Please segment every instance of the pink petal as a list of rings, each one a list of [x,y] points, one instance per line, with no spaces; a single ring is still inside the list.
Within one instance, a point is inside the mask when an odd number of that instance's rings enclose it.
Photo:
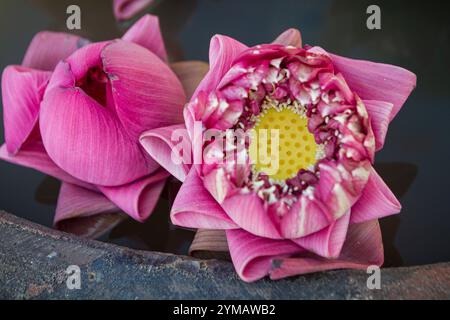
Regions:
[[[390,118],[391,121],[397,114],[416,85],[416,75],[405,69],[396,66],[346,58],[330,54],[336,71],[342,73],[350,88],[358,94],[361,99],[366,100],[372,100],[385,101],[394,105]]]
[[[285,259],[278,259],[273,262],[276,267],[270,273],[271,279],[279,279],[292,276],[329,270],[340,269],[360,269],[364,270],[371,265],[381,266],[384,262],[383,245],[381,235],[381,231],[377,220],[367,222],[353,225],[352,224],[349,228],[346,240],[338,259],[327,259],[315,256],[302,255]]]
[[[59,230],[79,236],[84,238],[95,239],[103,235],[128,218],[128,216],[120,211],[116,206],[98,191],[90,190],[67,183],[63,183],[60,190],[54,223],[55,227]]]
[[[329,53],[327,52],[322,48],[318,46],[313,46],[315,47],[308,48],[307,51],[313,53],[317,54],[318,55],[323,55],[329,58],[331,58]]]
[[[276,38],[273,43],[276,44],[280,44],[286,46],[293,46],[299,48],[303,47],[302,46],[302,39],[301,34],[299,30],[294,28],[290,28],[285,31]]]
[[[49,157],[40,141],[34,141],[25,145],[17,154],[13,156],[9,154],[5,145],[0,147],[0,159],[18,165],[34,169],[49,175],[66,182],[79,185],[88,188],[92,188],[92,186],[73,177],[56,165]]]
[[[395,196],[376,171],[372,167],[369,180],[360,198],[352,208],[351,211],[351,223],[359,223],[388,216],[399,213],[401,210],[401,205]]]
[[[113,187],[107,187],[99,186],[100,191],[102,191],[106,197],[126,213],[139,222],[143,222],[150,216],[158,201],[160,195],[164,187],[166,178],[170,175],[162,169],[149,176],[123,186]]]
[[[189,154],[183,159],[182,153],[175,154],[176,148],[180,146],[180,150],[191,150],[190,140],[184,125],[181,124],[168,127],[150,130],[141,135],[140,141],[142,146],[153,159],[154,159],[164,168],[180,181],[184,181],[190,169],[191,157]],[[181,139],[181,144],[179,140],[173,141],[171,137],[176,137]],[[180,158],[172,158],[179,154]],[[174,133],[178,134],[173,136]]]
[[[113,203],[100,193],[97,191],[87,189],[68,183],[63,183],[60,190],[54,221],[55,225],[64,220],[83,217],[87,217],[102,213],[109,213],[119,211],[119,209]]]
[[[189,136],[191,140],[191,143],[193,147],[193,158],[197,160],[202,155],[198,154],[196,155],[197,150],[196,149],[200,150],[202,145],[203,134],[201,122],[201,117],[197,111],[197,103],[202,104],[205,102],[205,93],[202,91],[194,100],[194,102],[188,103],[183,110],[183,114],[186,127]],[[197,127],[201,130],[196,130]]]
[[[123,40],[135,43],[150,50],[162,60],[167,63],[168,59],[163,39],[160,28],[159,18],[155,16],[147,14],[137,21],[125,34],[122,38]],[[132,2],[136,3],[143,2],[150,2],[153,0],[136,1],[132,1],[128,0],[127,2]]]
[[[104,41],[90,44],[78,50],[56,66],[47,90],[49,90],[56,86],[65,88],[70,87],[79,86],[79,81],[86,77],[89,72],[92,68],[102,68],[102,57],[101,55],[104,48],[112,43],[111,41]]]
[[[144,9],[151,4],[155,0],[113,0],[113,4],[114,14],[117,20],[127,20],[133,17]]]
[[[5,136],[6,145],[10,154],[16,154],[20,149],[24,142],[29,138],[33,131],[39,132],[36,127],[40,106],[44,91],[46,87],[51,74],[50,72],[40,71],[18,66],[9,66],[4,71],[2,77],[2,89]]]
[[[294,204],[291,209],[281,220],[281,231],[284,238],[291,239],[295,239],[313,234],[330,225],[330,219],[327,217],[326,210],[320,202],[315,200],[310,200],[307,196],[302,196],[301,199]]]
[[[251,234],[241,229],[235,230],[227,230],[226,233],[231,256],[236,271],[243,281],[250,282],[258,280],[268,275],[273,266],[271,262],[275,259],[279,259],[284,258],[293,254],[304,252],[304,250],[291,241],[287,240],[276,240],[259,237]]]
[[[183,122],[182,108],[186,100],[182,85],[172,70],[152,53],[137,45],[123,41],[118,41],[104,48],[102,54],[104,69],[111,80],[112,92],[118,117],[133,141],[138,141],[140,135],[146,130],[178,124]]]
[[[172,222],[176,225],[192,228],[215,229],[226,229],[237,228],[237,225],[230,219],[217,202],[205,188],[202,181],[198,176],[197,172],[194,167],[193,169],[191,169],[178,194],[173,204],[171,214]]]
[[[213,197],[219,204],[223,204],[224,201],[227,196],[232,193],[234,188],[226,174],[224,168],[215,168],[214,164],[210,165],[204,165],[202,174],[203,178],[203,183],[205,187]],[[208,161],[212,161],[210,156],[204,155],[205,162]],[[200,173],[200,166],[196,166],[196,167]],[[204,173],[206,169],[208,173]]]
[[[49,71],[53,71],[56,66],[60,61],[65,59],[78,49],[89,43],[89,41],[80,37],[71,34],[43,31],[35,35],[28,48],[22,64],[25,67]]]
[[[294,242],[305,249],[325,258],[336,258],[341,254],[341,250],[346,238],[350,219],[350,213],[348,213],[335,221],[329,226],[320,231],[308,236],[294,240]]]
[[[382,101],[368,100],[364,100],[363,102],[370,116],[371,124],[375,137],[376,147],[376,151],[379,151],[384,145],[385,139],[390,121],[392,113],[394,106],[390,103]]]
[[[56,88],[48,91],[41,106],[40,126],[43,141],[48,154],[56,164],[73,176],[88,183],[112,186],[126,184],[146,175],[155,169],[147,166],[144,156],[137,143],[133,143],[123,131],[122,126],[110,111],[85,94],[80,88]]]
[[[248,194],[236,194],[226,198],[222,205],[223,208],[230,218],[243,229],[257,236],[274,239],[280,239],[281,236],[274,223],[264,208],[263,201],[256,194],[250,193]]]
[[[193,96],[194,100],[200,91],[204,91],[208,93],[216,89],[223,77],[230,68],[233,62],[239,55],[243,51],[248,48],[245,45],[229,37],[221,35],[216,35],[211,39],[209,55],[210,65],[210,70],[198,87]]]

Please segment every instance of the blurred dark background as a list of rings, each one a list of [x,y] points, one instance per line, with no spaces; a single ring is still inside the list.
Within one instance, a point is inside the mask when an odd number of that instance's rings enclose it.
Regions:
[[[249,45],[270,42],[286,28],[295,27],[302,31],[304,43],[321,46],[332,52],[346,56],[399,65],[416,73],[418,78],[417,88],[391,126],[384,149],[376,155],[376,168],[400,199],[404,207],[401,215],[384,219],[382,223],[386,253],[386,265],[390,266],[423,264],[450,260],[450,210],[449,206],[450,174],[449,124],[450,116],[450,82],[448,74],[450,67],[450,23],[448,19],[449,1],[429,1],[303,0],[278,0],[274,1],[254,0],[158,0],[147,11],[160,16],[163,33],[171,60],[207,60],[210,37],[217,33],[229,35]],[[113,17],[111,0],[1,0],[0,5],[0,68],[13,64],[19,64],[33,35],[40,30],[66,31],[66,7],[77,3],[82,9],[82,29],[77,33],[92,40],[104,40],[121,36],[132,22],[117,23]],[[52,223],[59,183],[35,171],[0,162],[0,208],[25,218],[48,226]],[[122,222],[101,239],[139,249],[186,253],[193,232],[175,228],[167,221],[170,193],[166,190],[157,211],[147,224],[141,225],[129,220]],[[366,8],[373,3],[381,7],[383,29],[370,31],[366,27]],[[3,123],[0,127],[0,141],[3,141]]]

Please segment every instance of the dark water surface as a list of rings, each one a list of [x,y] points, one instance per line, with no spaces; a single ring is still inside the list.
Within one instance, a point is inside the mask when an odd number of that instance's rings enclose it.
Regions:
[[[450,24],[448,20],[449,1],[431,1],[423,2],[382,0],[375,2],[382,8],[382,30],[370,31],[365,27],[367,6],[373,1],[326,0],[320,1],[281,0],[271,1],[206,0],[192,1],[162,0],[152,11],[160,16],[163,31],[171,60],[207,60],[210,37],[216,33],[226,34],[250,45],[269,42],[287,27],[301,28],[305,44],[319,45],[330,51],[346,56],[394,64],[405,67],[418,75],[418,87],[391,126],[384,149],[377,154],[376,168],[402,202],[403,212],[398,216],[382,220],[387,265],[416,265],[450,260],[450,211],[449,207],[450,175],[449,123],[450,119],[450,44]],[[65,31],[65,10],[69,4],[79,4],[82,9],[82,30],[78,33],[93,40],[111,39],[120,36],[128,25],[117,25],[112,15],[111,0],[33,0],[1,0],[0,5],[0,68],[21,62],[27,46],[33,35],[41,30]],[[52,223],[59,183],[42,174],[28,169],[0,162],[0,208],[25,218],[48,226]],[[193,236],[192,232],[172,227],[167,216],[171,192],[166,189],[155,213],[145,225],[126,219],[115,220],[117,226],[101,239],[107,241],[140,249],[185,253]],[[0,141],[3,141],[3,124],[0,124]]]

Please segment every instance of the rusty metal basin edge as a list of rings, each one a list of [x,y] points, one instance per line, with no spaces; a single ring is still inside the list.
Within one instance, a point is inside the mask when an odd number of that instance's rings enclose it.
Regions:
[[[249,285],[238,278],[230,262],[215,260],[200,260],[189,257],[153,252],[143,252],[96,241],[83,239],[38,225],[0,210],[0,299],[264,299],[450,299],[450,262],[414,267],[381,269],[381,289],[370,290],[367,286],[368,275],[365,271],[342,270],[319,273],[277,281],[264,279]],[[70,266],[78,266],[80,273],[79,289],[66,284],[70,276],[67,272]]]

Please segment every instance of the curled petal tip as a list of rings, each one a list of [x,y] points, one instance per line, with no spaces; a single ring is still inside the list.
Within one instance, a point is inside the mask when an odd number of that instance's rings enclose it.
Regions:
[[[2,90],[5,136],[6,145],[9,153],[16,154],[27,140],[34,138],[39,138],[37,125],[40,106],[44,92],[51,74],[50,72],[36,70],[20,66],[9,66],[4,71],[2,77]]]
[[[374,134],[376,146],[376,152],[383,148],[388,129],[389,124],[392,118],[392,114],[394,109],[394,104],[382,101],[367,100],[363,102],[370,117],[371,124]]]
[[[351,89],[355,91],[362,100],[373,100],[384,101],[393,104],[394,108],[390,116],[390,121],[394,118],[400,110],[416,86],[417,80],[417,76],[410,71],[397,66],[341,57],[333,54],[329,54],[337,71],[342,73]]]
[[[176,159],[173,158],[175,151],[176,142],[171,139],[175,136],[182,139],[183,150],[191,150],[191,145],[185,129],[184,125],[175,125],[173,126],[150,130],[143,133],[140,138],[140,142],[142,146],[149,155],[164,168],[180,181],[184,181],[189,171],[189,166],[182,161],[184,161],[181,157]],[[191,162],[188,158],[186,162]]]
[[[241,229],[236,230],[227,230],[226,235],[231,257],[236,270],[241,279],[247,282],[253,282],[263,278],[268,275],[273,267],[273,261],[279,259],[304,252],[304,250],[293,242],[288,240],[275,240],[256,236]]]
[[[89,41],[81,37],[70,34],[58,32],[43,31],[36,34],[32,40],[28,48],[22,63],[22,66],[41,70],[52,71],[60,61],[64,60],[77,50],[89,43]]]
[[[105,187],[99,186],[99,188],[107,198],[135,220],[140,222],[144,222],[150,216],[158,201],[165,184],[166,179],[169,175],[165,170],[160,170],[146,177],[123,186],[111,187]]]
[[[194,228],[213,229],[230,229],[237,228],[237,226],[227,215],[217,202],[205,188],[202,181],[198,175],[196,169],[192,168],[189,173],[178,194],[172,207],[171,216],[172,222],[177,225]],[[195,193],[195,197],[191,196]]]
[[[209,60],[210,64],[210,70],[201,82],[193,95],[193,100],[197,97],[199,93],[203,91],[208,93],[217,88],[224,75],[229,71],[234,60],[248,47],[238,41],[226,36],[220,35],[215,35],[210,42]]]
[[[167,62],[168,58],[164,42],[160,28],[159,17],[148,14],[138,20],[125,34],[122,38],[123,40],[136,43],[143,47],[144,47],[156,54],[159,58],[165,62]]]
[[[372,167],[369,180],[362,193],[360,198],[352,208],[351,223],[361,223],[363,222],[381,218],[392,215],[397,214],[401,211],[401,205],[397,198],[379,175]]]
[[[286,46],[293,46],[299,48],[303,47],[302,46],[302,39],[301,34],[299,30],[294,28],[290,28],[285,31],[276,38],[273,43],[276,44],[280,44]]]

